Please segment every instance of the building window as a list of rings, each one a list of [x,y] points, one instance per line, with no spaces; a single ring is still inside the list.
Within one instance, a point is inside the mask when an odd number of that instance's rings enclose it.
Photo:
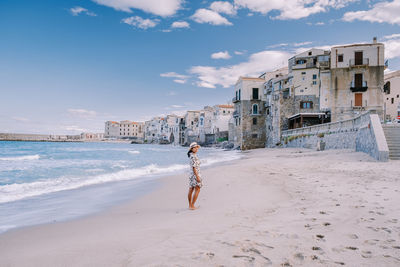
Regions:
[[[255,115],[259,114],[258,111],[258,104],[253,104],[252,109],[252,114]]]
[[[254,139],[258,138],[258,134],[252,134],[252,138],[256,138]]]
[[[254,100],[258,100],[259,99],[258,88],[252,88],[252,99]]]
[[[317,84],[317,81],[313,81],[312,84],[315,85]]]
[[[308,51],[308,55],[311,56],[312,54],[311,50],[309,53]]]
[[[303,75],[304,75],[307,73],[305,72],[300,73]]]
[[[391,98],[391,103],[394,104],[394,98]]]
[[[238,94],[238,100],[241,100],[241,89],[239,89]]]
[[[253,125],[257,125],[257,118],[253,118]]]
[[[385,83],[384,86],[384,91],[386,94],[390,94],[390,81],[389,81]]]
[[[338,57],[338,62],[343,62],[343,54],[339,54]]]
[[[317,79],[317,74],[313,74],[312,79],[315,79],[313,80]]]
[[[312,109],[313,107],[313,102],[311,101],[301,101],[300,104],[300,108],[303,109]]]

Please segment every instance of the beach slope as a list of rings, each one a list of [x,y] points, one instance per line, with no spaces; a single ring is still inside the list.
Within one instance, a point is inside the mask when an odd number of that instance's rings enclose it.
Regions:
[[[139,199],[98,214],[70,221],[36,226],[10,231],[0,235],[0,266],[269,266],[400,266],[400,161],[376,162],[366,154],[342,150],[335,150],[319,152],[305,149],[259,149],[243,153],[245,158],[202,170],[204,182],[198,201],[199,209],[194,211],[188,210],[187,199],[188,178],[183,174],[162,179],[162,186]]]

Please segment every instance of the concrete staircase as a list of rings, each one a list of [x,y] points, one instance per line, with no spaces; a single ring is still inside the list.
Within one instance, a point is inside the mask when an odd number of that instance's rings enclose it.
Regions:
[[[385,124],[387,125],[382,125],[386,139],[388,145],[389,151],[389,159],[394,160],[400,160],[400,124],[398,125],[391,125]]]

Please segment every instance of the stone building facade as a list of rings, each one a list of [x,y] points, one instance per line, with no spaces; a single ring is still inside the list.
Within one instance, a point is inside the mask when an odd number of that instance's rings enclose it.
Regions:
[[[235,110],[233,114],[233,124],[231,124],[230,134],[232,138],[235,147],[239,147],[243,150],[265,147],[266,134],[265,127],[265,117],[264,119],[265,111],[265,97],[263,93],[263,85],[266,80],[262,78],[240,77],[235,86],[235,96],[233,100]]]
[[[384,78],[385,83],[384,86],[384,91],[383,95],[384,101],[384,108],[385,120],[388,121],[396,122],[400,121],[400,70],[385,75]]]
[[[118,138],[120,133],[120,127],[119,122],[115,121],[106,121],[105,124],[105,130],[104,137],[107,138]]]
[[[355,44],[343,46],[331,47],[331,80],[329,96],[331,111],[332,121],[346,120],[355,117],[363,111],[370,110],[374,110],[383,120],[383,98],[384,74],[384,45],[381,43],[377,43],[375,37],[373,43],[363,44]]]
[[[264,83],[266,98],[266,117],[266,145],[268,147],[272,147],[280,143],[281,135],[281,131],[289,129],[289,124],[288,117],[294,114],[294,104],[293,87],[292,76],[286,75],[280,75]]]

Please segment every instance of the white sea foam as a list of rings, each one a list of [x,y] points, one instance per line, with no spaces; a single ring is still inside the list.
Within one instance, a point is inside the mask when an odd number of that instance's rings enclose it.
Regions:
[[[130,150],[132,151],[128,151],[129,153],[134,154],[140,154],[140,151],[134,150]]]
[[[14,161],[31,160],[36,160],[40,159],[40,155],[36,154],[37,155],[30,155],[15,157],[0,157],[0,160],[7,161]]]
[[[0,186],[0,203],[3,203],[15,201],[23,199],[66,190],[76,189],[87,186],[103,184],[105,183],[139,179],[148,176],[155,176],[180,172],[185,170],[189,170],[188,164],[177,164],[166,166],[161,166],[153,164],[137,168],[126,168],[128,167],[119,163],[112,167],[125,168],[112,173],[94,175],[83,177],[60,177],[51,179],[43,179],[28,183],[17,183]],[[240,158],[240,153],[234,152],[224,152],[216,151],[216,153],[204,158],[200,158],[203,167],[218,163],[234,160]],[[93,169],[89,169],[88,172],[102,171],[99,169],[95,168]],[[37,159],[40,155],[34,155]]]
[[[119,181],[132,180],[142,177],[152,175],[168,174],[169,173],[180,171],[187,167],[186,165],[178,164],[165,167],[161,167],[154,164],[135,169],[128,169],[120,171],[114,173],[104,174],[82,178],[61,177],[56,179],[45,179],[30,183],[12,184],[0,186],[0,203],[10,202],[30,197],[67,190],[75,189],[87,186]]]

